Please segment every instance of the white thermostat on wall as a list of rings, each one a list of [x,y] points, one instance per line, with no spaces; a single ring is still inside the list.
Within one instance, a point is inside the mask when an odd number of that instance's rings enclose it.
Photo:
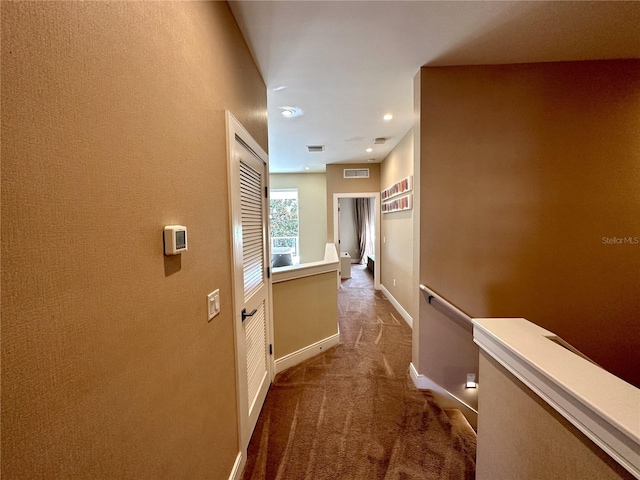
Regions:
[[[177,255],[187,251],[188,250],[187,235],[187,229],[185,226],[177,225],[164,226],[164,255]]]

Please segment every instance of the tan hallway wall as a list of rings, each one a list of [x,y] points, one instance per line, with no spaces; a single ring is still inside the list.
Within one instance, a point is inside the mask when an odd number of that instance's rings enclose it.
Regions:
[[[335,164],[326,166],[327,196],[326,200],[327,204],[327,242],[330,243],[334,241],[334,232],[333,197],[335,193],[345,193],[380,192],[380,164],[374,163],[369,164]],[[345,168],[368,168],[370,171],[370,178],[344,179],[343,172]],[[340,246],[336,245],[338,251]]]
[[[476,479],[481,480],[509,479],[518,480],[532,479],[541,480],[573,479],[630,480],[635,478],[590,439],[484,351],[480,355],[480,368],[483,380],[480,392],[480,408],[476,462]]]
[[[75,478],[201,479],[228,478],[238,452],[230,269],[225,112],[229,108],[266,150],[266,89],[226,2],[2,2],[2,479]],[[189,251],[171,259],[163,257],[162,226],[176,223],[188,226]],[[219,287],[223,311],[211,323],[207,323],[206,294]]]
[[[381,215],[381,283],[386,288],[413,319],[417,319],[417,313],[415,307],[415,296],[418,292],[417,287],[414,283],[413,240],[413,227],[415,210],[405,210]],[[410,130],[381,164],[381,190],[390,186],[402,179],[413,174],[414,155],[413,130]]]
[[[278,360],[284,357],[330,337],[338,334],[338,322],[336,276],[336,271],[319,274],[276,283],[273,284],[274,326],[274,358]]]
[[[638,320],[640,313],[640,246],[635,239],[640,236],[640,60],[602,61],[492,66],[423,68],[421,95],[421,280],[473,316],[524,317],[558,334],[611,372],[640,386]],[[451,345],[464,341],[459,331],[442,323],[442,317],[421,298],[420,371],[452,392],[460,390],[466,367],[454,364],[462,353]],[[606,242],[613,237],[631,239],[615,244]]]
[[[299,220],[300,250],[301,254],[300,263],[306,263],[324,260],[326,241],[326,175],[322,173],[301,173],[277,174],[271,173],[270,178],[270,185],[272,189],[289,189],[294,188],[298,189],[299,207]]]

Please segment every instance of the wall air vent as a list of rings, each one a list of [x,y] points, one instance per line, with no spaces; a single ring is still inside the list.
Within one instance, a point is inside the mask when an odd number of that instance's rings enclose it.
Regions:
[[[369,170],[368,168],[365,168],[361,169],[344,169],[344,178],[369,178]]]
[[[310,153],[323,152],[325,148],[324,145],[307,145],[308,152]]]
[[[386,142],[387,138],[383,137],[377,137],[379,138],[375,138],[373,143],[376,144],[384,144]]]

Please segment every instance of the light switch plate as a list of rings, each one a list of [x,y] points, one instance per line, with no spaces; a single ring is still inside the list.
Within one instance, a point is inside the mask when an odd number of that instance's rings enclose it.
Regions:
[[[208,313],[208,319],[209,321],[215,317],[216,315],[220,313],[220,304],[219,289],[216,290],[207,295]]]

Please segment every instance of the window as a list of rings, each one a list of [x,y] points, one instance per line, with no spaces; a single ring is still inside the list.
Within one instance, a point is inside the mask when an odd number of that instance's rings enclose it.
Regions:
[[[299,224],[298,189],[289,189],[285,190],[271,190],[270,207],[271,249],[273,265],[274,267],[290,265],[299,263]]]

